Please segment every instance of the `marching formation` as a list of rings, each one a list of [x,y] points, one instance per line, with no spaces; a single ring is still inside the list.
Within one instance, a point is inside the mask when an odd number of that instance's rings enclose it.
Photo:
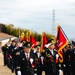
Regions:
[[[16,42],[14,39],[10,44],[10,42],[6,44],[3,47],[2,45],[2,50],[4,57],[4,66],[8,66],[9,69],[10,67],[12,74],[14,71],[16,75],[42,75],[42,71],[46,72],[45,73],[45,75],[62,75],[63,72],[63,75],[75,75],[75,42],[73,41],[72,40],[72,44],[69,44],[64,47],[61,53],[62,53],[63,57],[63,61],[62,64],[59,60],[60,57],[59,56],[58,52],[55,48],[55,43],[53,42],[54,40],[52,39],[50,40],[45,44],[44,48],[45,49],[41,51],[41,44],[39,43],[33,47],[32,48],[32,43],[30,42],[20,41],[22,42]]]

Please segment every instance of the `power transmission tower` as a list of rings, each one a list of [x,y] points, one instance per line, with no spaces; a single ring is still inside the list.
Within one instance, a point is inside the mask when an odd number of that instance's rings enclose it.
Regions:
[[[55,37],[55,10],[53,10],[52,22],[52,33]]]

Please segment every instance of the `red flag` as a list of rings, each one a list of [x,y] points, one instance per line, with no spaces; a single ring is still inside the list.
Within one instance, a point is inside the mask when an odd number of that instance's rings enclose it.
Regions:
[[[28,40],[25,36],[21,39],[24,41],[28,42]]]
[[[19,42],[24,41],[28,42],[27,38],[24,36],[23,38],[19,38],[18,41]]]
[[[30,37],[28,32],[27,31],[25,38],[27,43],[29,41]]]
[[[32,43],[32,47],[34,47],[36,45],[36,41],[34,37],[31,35],[30,36],[30,42]]]
[[[68,40],[64,32],[61,27],[62,26],[58,26],[57,37],[56,44],[56,48],[58,51],[59,56],[60,58],[59,60],[62,64],[63,60],[62,49],[68,44]]]
[[[43,50],[45,45],[48,41],[46,34],[43,32],[42,33],[42,50]]]
[[[21,42],[19,41],[24,41],[28,42],[28,33],[26,33],[26,37],[23,31],[23,34],[22,32],[20,37],[19,35],[19,40],[17,41]]]

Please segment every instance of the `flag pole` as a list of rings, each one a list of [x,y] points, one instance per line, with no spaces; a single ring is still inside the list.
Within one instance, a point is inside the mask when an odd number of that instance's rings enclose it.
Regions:
[[[20,37],[20,29],[19,31],[19,39]]]
[[[61,26],[60,27],[62,30],[66,38],[69,40],[64,31]]]
[[[42,53],[43,41],[43,37],[44,33],[43,29],[41,29],[42,31],[41,42],[41,51]]]

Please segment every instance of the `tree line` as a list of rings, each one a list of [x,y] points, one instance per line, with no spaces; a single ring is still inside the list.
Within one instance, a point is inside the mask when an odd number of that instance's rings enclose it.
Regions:
[[[28,29],[16,28],[18,27],[15,28],[13,24],[1,24],[0,22],[0,32],[7,33],[7,34],[12,35],[18,37],[23,33],[25,34],[25,37],[28,32],[28,35],[30,35],[30,30]],[[38,41],[41,41],[42,35],[41,34],[43,33],[40,34],[35,31],[33,32],[31,31],[33,33],[33,37]],[[56,37],[53,35],[49,33],[47,33],[45,32],[46,35],[48,39],[55,39],[56,41]]]

